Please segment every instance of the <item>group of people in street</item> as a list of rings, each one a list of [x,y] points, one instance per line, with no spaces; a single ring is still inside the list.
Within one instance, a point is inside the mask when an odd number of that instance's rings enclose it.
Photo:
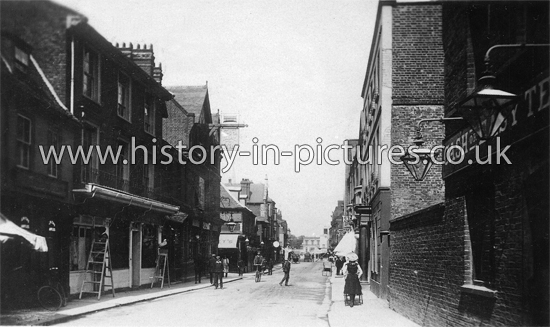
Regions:
[[[222,259],[219,255],[213,254],[212,255],[207,262],[207,266],[210,279],[210,284],[215,286],[217,290],[218,287],[223,288],[223,277],[228,277],[229,267],[229,260],[225,255]],[[205,264],[201,258],[195,258],[194,262],[195,280],[195,284],[201,283],[201,279],[203,271]]]
[[[344,275],[345,280],[344,293],[346,300],[350,307],[354,307],[356,295],[362,296],[362,288],[360,283],[360,279],[363,273],[361,268],[357,261],[358,257],[354,252],[347,255],[347,262],[345,257],[336,256],[335,260],[336,272],[337,275]],[[213,254],[208,261],[208,269],[211,285],[214,285],[216,289],[223,289],[223,277],[227,277],[229,270],[229,260],[225,255],[222,259],[219,255]],[[262,273],[266,270],[269,275],[272,275],[273,264],[270,260],[266,260],[259,251],[253,261],[254,267]],[[279,284],[281,287],[283,285],[288,286],[290,275],[292,255],[291,252],[284,260],[282,264],[283,277]],[[203,265],[201,260],[198,257],[195,261],[195,283],[201,283],[201,278]],[[239,276],[243,275],[245,264],[243,260],[239,260],[237,264]]]

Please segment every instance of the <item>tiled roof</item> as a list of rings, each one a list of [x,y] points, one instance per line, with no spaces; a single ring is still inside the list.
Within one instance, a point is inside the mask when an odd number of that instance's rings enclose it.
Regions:
[[[176,100],[187,112],[195,114],[197,120],[200,116],[202,111],[203,105],[206,99],[207,89],[208,91],[206,84],[201,86],[166,86],[165,88],[174,95],[174,97]]]

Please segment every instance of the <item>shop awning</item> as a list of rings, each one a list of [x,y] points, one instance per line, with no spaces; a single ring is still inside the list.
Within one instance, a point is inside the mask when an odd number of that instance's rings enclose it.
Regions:
[[[221,234],[219,235],[219,239],[218,248],[221,249],[236,249],[237,247],[239,234]]]
[[[91,183],[85,185],[85,189],[73,189],[73,194],[82,194],[90,198],[96,198],[139,207],[159,212],[171,214],[173,215],[179,212],[180,207],[165,203],[155,200],[139,196],[129,193],[108,187]]]
[[[356,243],[357,241],[355,237],[355,233],[352,231],[347,233],[342,237],[342,238],[336,247],[333,252],[337,255],[342,256],[344,256],[352,252],[355,252],[356,248]]]
[[[0,243],[3,243],[10,239],[12,239],[16,237],[20,237],[26,240],[33,248],[35,250],[39,252],[47,252],[48,248],[47,243],[45,238],[29,232],[15,224],[1,214],[0,215]]]

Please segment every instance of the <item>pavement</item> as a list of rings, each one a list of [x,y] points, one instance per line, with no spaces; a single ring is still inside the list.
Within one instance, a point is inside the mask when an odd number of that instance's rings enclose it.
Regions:
[[[111,293],[107,292],[98,300],[94,297],[87,297],[80,300],[76,299],[69,301],[66,307],[54,312],[38,308],[16,310],[2,313],[0,317],[0,325],[22,325],[45,326],[52,325],[73,320],[88,314],[112,308],[160,298],[182,293],[196,291],[212,287],[207,279],[203,278],[201,284],[195,284],[194,281],[174,284],[169,287],[165,284],[162,290],[158,285],[151,289],[149,287],[116,292],[116,296],[112,297]],[[327,282],[330,286],[325,302],[330,302],[322,306],[328,309],[328,322],[330,327],[347,327],[358,323],[379,326],[420,327],[418,325],[390,309],[389,309],[387,301],[378,298],[368,290],[368,284],[363,284],[363,305],[356,305],[352,308],[345,306],[343,293],[344,285],[344,278],[333,274]],[[236,273],[229,273],[227,278],[224,278],[224,284],[244,279]],[[244,277],[252,277],[254,273],[245,273]],[[280,266],[275,266],[274,271],[280,270]]]
[[[387,327],[391,326],[402,327],[419,327],[421,326],[411,321],[389,308],[388,302],[375,296],[369,289],[369,284],[362,284],[363,300],[363,304],[352,307],[345,306],[343,289],[344,290],[344,277],[333,274],[330,279],[331,287],[331,298],[332,302],[328,314],[328,318],[330,327],[345,327],[354,326],[358,324],[372,326]]]
[[[49,311],[39,307],[2,312],[0,316],[0,325],[18,325],[47,326],[69,321],[76,319],[84,315],[112,308],[160,298],[173,295],[214,287],[209,282],[209,278],[202,278],[202,283],[196,284],[192,281],[183,283],[174,283],[169,286],[165,283],[162,290],[157,282],[153,288],[147,287],[142,287],[138,289],[119,290],[115,290],[115,298],[110,291],[104,292],[99,300],[94,296],[89,296],[79,300],[78,298],[68,302],[66,306],[61,308],[57,311]],[[243,279],[236,273],[229,273],[227,277],[223,280],[224,284]],[[252,273],[248,273],[247,275],[252,275]]]

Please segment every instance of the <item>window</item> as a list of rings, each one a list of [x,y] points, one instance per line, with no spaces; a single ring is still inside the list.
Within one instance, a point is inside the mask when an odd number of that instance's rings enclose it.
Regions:
[[[122,73],[119,73],[118,80],[118,100],[117,111],[118,115],[126,120],[130,121],[131,115],[130,99],[131,93],[131,86],[129,77]]]
[[[147,195],[151,195],[154,191],[154,165],[152,164],[144,164],[143,169],[143,183],[146,190]]]
[[[55,149],[56,153],[59,153],[59,135],[58,131],[54,129],[50,129],[48,132],[48,144],[49,144],[51,148]],[[58,173],[58,168],[59,164],[57,164],[54,158],[50,156],[50,160],[48,164],[48,175],[53,177],[57,177]]]
[[[96,238],[100,236],[104,231],[104,227],[95,225],[97,227],[82,225],[73,225],[73,231],[71,236],[70,257],[70,270],[72,271],[85,270],[86,268],[88,257],[91,247],[92,241],[95,235]]]
[[[156,111],[154,98],[150,97],[146,97],[144,105],[144,130],[149,133],[153,135],[154,135],[155,131],[155,113]]]
[[[142,268],[151,268],[155,267],[157,256],[158,239],[158,235],[157,226],[148,224],[143,224],[142,235]]]
[[[491,288],[494,284],[495,262],[495,249],[494,204],[495,190],[490,174],[486,174],[480,173],[477,177],[478,185],[466,195],[466,204],[470,241],[473,272],[472,280],[475,285]]]
[[[17,165],[24,168],[29,168],[30,155],[31,141],[31,120],[23,116],[19,115],[17,125],[17,143],[18,161]]]
[[[128,143],[119,140],[118,149],[116,150],[120,149],[120,156],[118,161],[116,170],[117,180],[117,188],[123,191],[129,191],[129,165],[130,161],[129,154]]]
[[[89,49],[84,49],[83,66],[83,94],[93,100],[99,102],[100,100],[100,78],[99,74],[100,68],[99,58],[97,54]]]
[[[90,149],[93,147],[95,148],[98,144],[98,135],[99,137],[98,129],[94,126],[87,124],[83,125],[82,137],[82,141],[83,151],[86,153],[92,152],[91,156],[82,159],[82,168],[81,172],[82,174],[81,178],[83,183],[97,183],[99,174],[98,170],[99,166],[99,162],[96,151]]]
[[[16,46],[15,49],[15,66],[19,69],[23,71],[27,70],[29,58],[29,54],[25,51]]]

